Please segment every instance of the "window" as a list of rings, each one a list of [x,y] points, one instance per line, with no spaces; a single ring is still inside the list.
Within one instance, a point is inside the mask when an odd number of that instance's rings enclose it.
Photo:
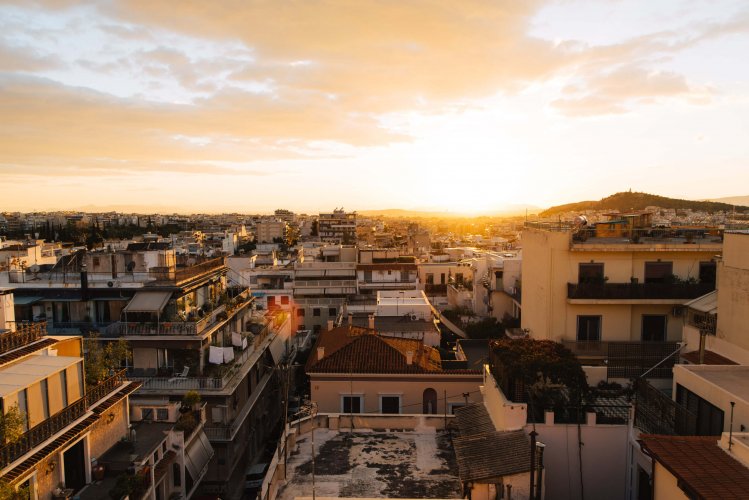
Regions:
[[[464,280],[463,273],[456,273],[455,278],[455,282],[459,284],[462,284]]]
[[[677,383],[676,402],[685,407],[697,416],[696,427],[695,434],[703,436],[719,436],[722,434],[724,425],[724,412],[720,409],[701,397]]]
[[[448,414],[455,414],[455,410],[459,408],[465,407],[465,403],[461,402],[459,403],[448,403]]]
[[[400,414],[400,396],[380,396],[380,412],[384,414]]]
[[[162,408],[160,408],[156,410],[157,414],[157,420],[164,421],[168,420],[169,418],[168,409]]]
[[[333,307],[328,309],[328,316],[331,317],[336,317],[337,315],[337,308]]]
[[[601,316],[577,316],[577,341],[601,341]]]
[[[153,420],[153,408],[141,408],[141,416],[142,420],[146,421]]]
[[[304,317],[305,315],[305,309],[301,308],[299,309],[297,309],[296,313],[297,317]]]
[[[427,273],[426,276],[425,281],[426,279],[426,284],[433,285],[434,283],[434,274],[432,273]]]
[[[362,396],[342,396],[342,413],[361,413],[363,405]]]
[[[603,284],[604,282],[604,263],[579,263],[578,283]]]
[[[443,285],[446,283],[445,280],[445,273],[441,273],[440,278],[440,284],[444,284]]]
[[[716,280],[716,262],[700,262],[699,267],[699,282],[704,283],[715,284]]]
[[[667,319],[666,315],[642,315],[642,341],[666,341],[666,329]]]
[[[289,297],[285,295],[283,296],[281,296],[281,304],[284,305],[288,305],[289,303]]]
[[[321,309],[319,308],[313,308],[313,316],[317,317],[321,316]]]
[[[275,301],[275,296],[267,296],[266,300],[268,309],[274,308],[276,304]]]
[[[673,262],[646,262],[644,276],[645,283],[667,283],[671,276],[673,276]]]

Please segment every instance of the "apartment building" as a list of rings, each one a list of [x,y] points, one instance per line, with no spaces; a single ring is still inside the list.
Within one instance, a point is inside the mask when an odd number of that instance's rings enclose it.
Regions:
[[[356,227],[357,216],[356,212],[346,212],[342,209],[336,209],[330,213],[320,213],[318,217],[318,234],[321,241],[336,244],[351,245],[357,242]]]
[[[416,290],[418,285],[417,278],[417,265],[413,256],[401,255],[400,251],[395,249],[359,249],[357,270],[358,292],[361,296],[376,295],[378,291],[398,290]]]
[[[167,243],[132,244],[125,252],[81,252],[59,263],[43,279],[18,287],[24,301],[19,309],[26,318],[50,317],[51,329],[60,333],[98,331],[102,342],[122,338],[128,341],[133,357],[127,368],[129,379],[144,382],[138,398],[145,398],[156,414],[167,411],[170,404],[181,399],[188,390],[198,390],[206,404],[204,432],[215,452],[201,477],[190,475],[195,484],[202,478],[200,491],[230,496],[243,487],[244,465],[258,459],[280,418],[280,406],[272,395],[277,388],[274,367],[284,359],[291,330],[290,313],[261,311],[248,288],[227,286],[226,276],[229,271],[222,258],[206,259],[176,255]]]
[[[340,315],[344,304],[357,293],[357,253],[355,247],[329,245],[318,248],[316,252],[306,251],[304,262],[296,261],[294,265],[293,297],[296,310],[294,314],[296,329],[320,331],[326,327],[329,320],[334,320]]]
[[[723,249],[721,234],[707,228],[690,231],[637,227],[615,224],[613,229],[559,224],[529,224],[523,232],[522,289],[522,327],[534,338],[560,341],[569,347],[588,365],[600,365],[600,374],[589,374],[591,384],[608,377],[630,378],[644,371],[632,365],[636,359],[663,359],[678,346],[674,343],[681,339],[684,304],[715,289],[716,257]],[[669,365],[656,372],[667,378],[671,377]]]
[[[278,240],[281,240],[286,236],[287,224],[284,220],[271,220],[265,219],[256,223],[255,228],[255,241],[258,243],[272,243]]]
[[[15,323],[12,290],[1,289],[2,313],[0,321],[0,405],[5,433],[0,450],[0,479],[14,489],[21,489],[29,499],[69,498],[79,493],[97,477],[97,460],[121,440],[129,438],[128,398],[141,384],[125,380],[123,372],[118,372],[90,386],[86,382],[81,336],[63,337],[47,335],[45,322]],[[138,468],[132,472],[144,477],[143,498],[153,499],[159,484],[150,471]]]

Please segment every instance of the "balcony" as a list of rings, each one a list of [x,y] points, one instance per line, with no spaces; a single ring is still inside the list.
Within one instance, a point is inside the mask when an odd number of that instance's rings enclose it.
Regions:
[[[198,264],[186,267],[153,267],[149,269],[149,275],[158,282],[170,282],[179,285],[204,275],[216,272],[225,268],[224,258],[220,257],[214,259],[208,260]]]
[[[567,299],[578,300],[673,300],[679,301],[695,299],[708,293],[715,289],[715,285],[710,283],[581,283],[568,283]]]
[[[430,295],[447,295],[447,284],[434,284],[426,283],[424,286],[424,290],[425,294]]]
[[[25,432],[18,440],[0,447],[0,470],[4,468],[67,427],[86,414],[90,406],[101,400],[125,382],[124,370],[121,370],[88,391],[84,396]]]
[[[573,341],[563,340],[562,344],[586,364],[605,364],[607,368],[607,374],[609,378],[638,378],[658,363],[658,367],[648,373],[648,377],[657,378],[672,378],[672,370],[677,358],[674,353],[680,346],[675,342],[616,341]]]
[[[194,321],[152,322],[115,322],[107,325],[102,335],[108,337],[131,336],[191,336],[200,335],[212,328],[224,322],[233,315],[235,311],[250,303],[253,299],[249,290],[245,290],[235,298],[236,302],[228,310],[226,305],[220,305],[209,314],[204,317]]]
[[[4,353],[9,351],[26,345],[39,339],[46,334],[47,328],[46,321],[31,323],[18,323],[15,332],[11,331],[7,331],[0,333],[0,354]]]

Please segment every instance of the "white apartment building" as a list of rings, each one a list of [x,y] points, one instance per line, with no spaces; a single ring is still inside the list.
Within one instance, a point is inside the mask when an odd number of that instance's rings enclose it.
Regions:
[[[357,216],[356,212],[346,212],[342,209],[336,209],[331,213],[320,213],[318,219],[318,234],[321,241],[338,244],[342,244],[347,245],[356,243],[356,224]]]

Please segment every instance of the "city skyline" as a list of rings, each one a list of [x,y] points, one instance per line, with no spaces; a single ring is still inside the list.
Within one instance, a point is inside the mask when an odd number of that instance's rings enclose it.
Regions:
[[[512,205],[548,206],[604,196],[627,189],[692,200],[746,195],[741,186],[749,185],[746,113],[749,109],[749,72],[741,56],[749,51],[749,11],[742,2],[524,2],[516,5],[477,1],[454,3],[415,2],[338,4],[334,2],[213,4],[181,2],[179,8],[156,2],[115,2],[91,7],[74,2],[0,5],[0,104],[4,117],[0,135],[0,180],[9,187],[0,210],[42,210],[137,206],[164,207],[165,211],[268,212],[279,207],[310,213],[342,205],[351,210],[404,209],[461,213],[498,212]]]

